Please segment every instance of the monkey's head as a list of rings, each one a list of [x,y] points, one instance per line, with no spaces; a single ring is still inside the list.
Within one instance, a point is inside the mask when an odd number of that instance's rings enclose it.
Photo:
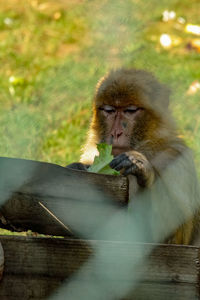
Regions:
[[[98,83],[93,105],[93,115],[92,128],[98,138],[98,142],[105,142],[113,145],[113,155],[115,156],[123,152],[133,149],[140,143],[146,142],[152,139],[156,140],[156,135],[159,135],[158,131],[163,130],[168,114],[169,91],[163,84],[159,83],[151,73],[142,70],[132,69],[129,70],[123,69],[112,71],[104,77]]]

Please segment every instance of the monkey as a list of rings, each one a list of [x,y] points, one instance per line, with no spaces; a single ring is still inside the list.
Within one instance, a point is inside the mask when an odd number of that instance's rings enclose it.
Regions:
[[[112,144],[112,153],[114,157],[109,166],[119,171],[125,176],[131,175],[135,176],[140,190],[149,189],[153,186],[157,179],[162,177],[163,172],[168,168],[182,155],[186,152],[191,152],[184,142],[178,135],[177,130],[169,108],[170,89],[164,84],[159,82],[152,73],[139,69],[122,69],[124,68],[111,71],[98,81],[93,102],[93,112],[87,140],[83,150],[83,153],[77,168],[76,163],[68,166],[69,167],[87,171],[88,166],[92,164],[95,156],[98,155],[96,144],[101,143]],[[194,216],[181,225],[177,230],[167,241],[168,243],[183,244],[193,244],[199,224],[199,212]],[[192,172],[196,173],[195,168]]]

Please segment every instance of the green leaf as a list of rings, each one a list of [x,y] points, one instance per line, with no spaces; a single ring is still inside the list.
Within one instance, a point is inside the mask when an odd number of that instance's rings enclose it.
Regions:
[[[102,144],[97,144],[97,148],[99,152],[99,156],[95,156],[93,164],[88,168],[88,171],[103,174],[116,175],[120,175],[120,172],[117,171],[113,169],[109,166],[109,164],[113,159],[113,155],[111,154],[112,150],[112,145],[109,145],[105,143],[100,143]]]

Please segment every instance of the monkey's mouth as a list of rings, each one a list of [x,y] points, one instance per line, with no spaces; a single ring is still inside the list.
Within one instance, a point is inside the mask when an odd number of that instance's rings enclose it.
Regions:
[[[112,155],[115,156],[116,156],[125,152],[129,151],[129,148],[127,147],[121,147],[113,146],[112,149]]]

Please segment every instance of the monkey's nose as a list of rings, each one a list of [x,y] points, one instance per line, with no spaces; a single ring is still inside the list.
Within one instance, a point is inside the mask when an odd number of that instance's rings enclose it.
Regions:
[[[111,133],[112,138],[114,139],[118,139],[123,133],[123,131],[121,130],[113,130]]]

